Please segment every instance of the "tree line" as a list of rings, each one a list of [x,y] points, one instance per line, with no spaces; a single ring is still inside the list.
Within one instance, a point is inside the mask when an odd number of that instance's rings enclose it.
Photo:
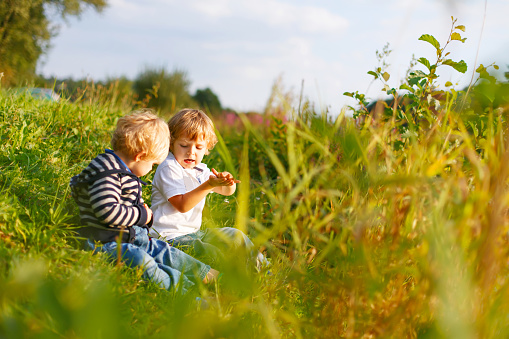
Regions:
[[[221,114],[223,108],[218,97],[209,87],[197,90],[192,94],[190,88],[190,81],[186,71],[177,69],[169,72],[165,67],[147,67],[132,80],[126,77],[110,78],[105,80],[93,81],[86,79],[61,78],[37,76],[34,81],[34,86],[39,87],[51,88],[62,97],[72,100],[77,100],[87,96],[97,88],[104,88],[119,98],[128,98],[133,105],[155,108],[163,112],[174,112],[179,109],[187,107],[199,107],[214,115]]]

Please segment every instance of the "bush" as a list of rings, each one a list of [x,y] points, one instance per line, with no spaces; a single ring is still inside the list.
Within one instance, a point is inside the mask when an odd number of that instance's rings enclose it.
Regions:
[[[165,114],[169,113],[173,113],[183,108],[191,107],[195,107],[196,103],[190,95],[188,90],[190,83],[187,77],[187,73],[180,70],[176,70],[170,73],[163,67],[158,69],[147,68],[138,75],[134,81],[133,86],[134,91],[138,96],[140,100],[147,99],[145,106],[155,108]]]

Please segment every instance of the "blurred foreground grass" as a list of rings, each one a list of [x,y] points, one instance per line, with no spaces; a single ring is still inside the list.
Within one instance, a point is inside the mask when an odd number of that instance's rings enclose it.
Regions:
[[[235,197],[210,196],[205,216],[205,227],[233,225],[246,230],[272,261],[271,275],[241,273],[234,257],[219,285],[182,297],[141,281],[139,272],[107,263],[104,257],[81,250],[74,234],[77,210],[69,194],[68,180],[108,145],[117,118],[129,111],[99,102],[83,103],[51,102],[0,92],[0,338],[158,338],[319,337],[500,338],[509,336],[507,181],[509,173],[509,148],[507,142],[507,106],[481,112],[488,122],[481,124],[452,109],[451,98],[445,98],[442,109],[424,129],[415,129],[404,141],[394,120],[384,123],[368,117],[361,128],[343,114],[332,120],[305,107],[299,112],[290,107],[281,108],[291,121],[268,119],[267,125],[253,126],[244,118],[244,127],[238,130],[218,124],[222,139],[206,160],[210,167],[234,171],[242,180]],[[193,300],[198,294],[211,300],[208,309],[199,309]],[[150,190],[145,188],[145,196],[150,202]]]

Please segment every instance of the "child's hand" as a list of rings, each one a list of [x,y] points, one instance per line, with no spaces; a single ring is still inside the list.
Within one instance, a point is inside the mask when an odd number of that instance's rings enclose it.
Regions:
[[[240,181],[233,178],[232,174],[228,172],[222,172],[218,173],[213,167],[211,170],[214,175],[211,175],[209,179],[209,183],[213,186],[215,187],[220,186],[231,186],[237,183],[240,183]]]
[[[149,221],[152,220],[152,212],[150,208],[149,208],[147,204],[142,205],[144,206],[147,212],[147,223],[151,222]]]

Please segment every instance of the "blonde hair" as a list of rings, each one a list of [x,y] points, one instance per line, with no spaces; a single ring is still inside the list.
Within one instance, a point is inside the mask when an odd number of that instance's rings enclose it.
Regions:
[[[171,137],[171,145],[173,145],[176,140],[183,136],[187,136],[191,140],[198,140],[198,138],[202,137],[206,143],[207,150],[213,149],[218,140],[214,130],[214,126],[211,120],[203,111],[195,109],[182,109],[167,121]]]
[[[141,109],[119,119],[111,140],[111,145],[114,151],[121,151],[132,157],[136,156],[137,154],[144,153],[144,156],[140,160],[162,160],[167,156],[169,147],[170,139],[168,127],[164,121],[153,113],[148,109]]]

